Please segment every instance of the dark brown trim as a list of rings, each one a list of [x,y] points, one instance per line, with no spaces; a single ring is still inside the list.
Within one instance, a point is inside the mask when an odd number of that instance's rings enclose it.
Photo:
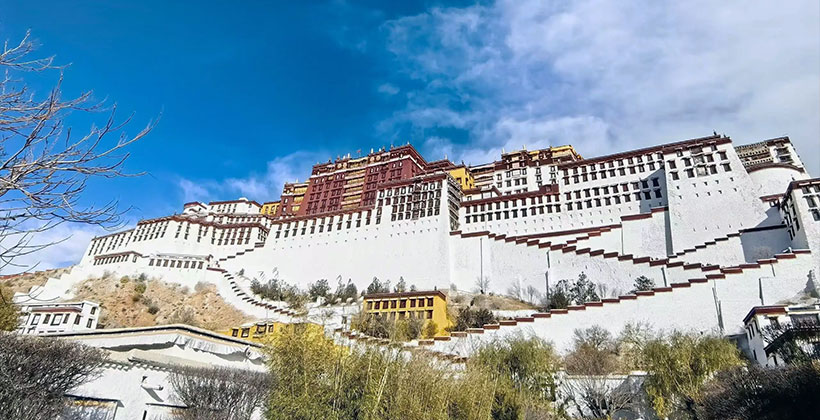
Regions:
[[[714,135],[705,137],[686,140],[624,152],[571,162],[561,163],[557,164],[558,170],[609,161],[621,159],[654,153],[667,153],[697,145],[718,145],[731,143],[730,137],[723,137]]]
[[[743,323],[746,324],[751,318],[753,316],[757,314],[783,314],[787,313],[786,306],[781,306],[757,306],[752,308],[749,312],[743,319]]]
[[[406,292],[384,293],[380,293],[366,294],[362,297],[365,299],[377,299],[398,298],[427,297],[438,296],[446,300],[446,295],[439,290],[433,290],[431,291],[422,291]]]

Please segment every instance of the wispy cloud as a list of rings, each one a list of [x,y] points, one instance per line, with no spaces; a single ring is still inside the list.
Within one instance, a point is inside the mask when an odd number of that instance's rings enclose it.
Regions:
[[[425,13],[386,22],[387,46],[405,77],[424,87],[407,94],[407,104],[379,127],[387,134],[407,125],[416,130],[450,128],[466,131],[468,141],[429,141],[429,145],[476,163],[497,154],[501,149],[571,143],[582,153],[593,155],[719,132],[728,134],[741,144],[788,133],[813,173],[820,171],[820,43],[820,3],[807,0],[775,3],[760,1],[745,2],[741,12],[736,4],[699,1],[682,3],[635,0],[617,2],[588,0],[570,2],[535,0],[500,0],[463,8],[434,8]]]
[[[396,86],[392,84],[388,83],[384,83],[380,85],[379,85],[377,89],[378,92],[389,96],[395,95],[399,93],[400,89]]]
[[[310,174],[312,166],[322,160],[326,160],[329,154],[323,152],[305,151],[299,151],[284,156],[275,158],[267,162],[263,172],[251,172],[247,176],[222,179],[193,180],[185,178],[180,178],[177,184],[180,193],[185,201],[207,201],[231,199],[242,197],[259,201],[277,200],[285,182],[305,181]]]
[[[18,273],[24,271],[31,270],[38,271],[46,269],[62,267],[77,263],[81,258],[91,240],[94,236],[109,233],[101,227],[93,225],[73,224],[64,223],[57,225],[51,229],[32,235],[30,245],[37,245],[54,244],[32,254],[24,255],[14,259],[13,264],[0,269],[0,274]],[[17,243],[17,237],[8,238],[8,243],[4,244],[0,240],[0,245],[11,246]]]

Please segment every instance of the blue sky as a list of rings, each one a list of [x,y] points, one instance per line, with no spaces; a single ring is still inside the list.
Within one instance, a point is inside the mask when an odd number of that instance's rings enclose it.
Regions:
[[[128,217],[133,221],[178,212],[184,201],[247,197],[261,201],[277,199],[283,181],[304,179],[312,163],[348,153],[412,141],[428,159],[449,158],[475,164],[491,160],[503,149],[571,143],[586,157],[708,134],[715,130],[743,143],[786,134],[791,136],[812,175],[820,174],[820,6],[816,0],[731,2],[581,1],[534,0],[385,2],[379,1],[244,2],[190,1],[51,1],[29,2],[0,0],[0,37],[15,41],[30,28],[42,55],[55,55],[58,63],[72,63],[65,74],[65,89],[69,94],[88,89],[118,105],[123,114],[134,112],[133,133],[161,113],[160,122],[149,136],[133,147],[128,169],[148,172],[142,177],[94,183],[86,198],[91,204],[116,197],[123,206],[134,206]],[[75,234],[75,239],[39,258],[45,266],[71,262],[96,230],[66,226],[54,235]],[[32,85],[45,90],[47,78],[37,78]],[[76,118],[77,129],[89,121]]]

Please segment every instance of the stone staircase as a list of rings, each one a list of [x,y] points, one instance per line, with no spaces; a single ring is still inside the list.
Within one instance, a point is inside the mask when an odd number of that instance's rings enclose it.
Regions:
[[[256,298],[254,294],[249,290],[244,290],[237,281],[237,277],[233,274],[229,273],[226,269],[218,267],[209,267],[207,270],[218,276],[222,280],[215,283],[220,283],[227,284],[228,291],[226,298],[230,297],[229,302],[233,304],[243,311],[260,318],[264,318],[263,314],[272,315],[278,317],[285,317],[284,323],[298,316],[298,314],[285,307],[281,307]],[[220,294],[223,294],[223,290],[220,290]]]
[[[570,343],[574,329],[600,325],[612,330],[615,334],[628,322],[647,322],[658,321],[667,328],[714,330],[721,322],[725,324],[727,332],[735,332],[739,327],[743,316],[752,306],[760,304],[758,281],[776,271],[774,267],[784,266],[784,270],[793,270],[780,278],[774,278],[768,285],[786,286],[781,293],[773,293],[770,302],[793,296],[793,287],[800,287],[805,281],[799,268],[785,267],[790,262],[800,259],[808,267],[811,261],[809,250],[796,250],[752,263],[729,267],[699,266],[695,276],[666,286],[591,302],[562,309],[534,313],[530,316],[501,321],[465,331],[455,331],[449,336],[417,341],[415,345],[448,355],[448,360],[460,360],[469,356],[476,347],[487,340],[518,333],[534,333],[543,338],[559,342],[558,349],[565,348]],[[710,298],[719,290],[722,297],[718,306]],[[784,285],[780,280],[787,277],[789,285]],[[722,315],[718,317],[718,309]]]
[[[669,260],[694,260],[702,262],[711,261],[730,261],[738,263],[745,262],[747,258],[744,254],[744,248],[742,242],[742,237],[762,232],[775,233],[774,231],[785,229],[785,224],[758,227],[742,229],[711,240],[668,256]],[[776,251],[782,251],[781,248]]]

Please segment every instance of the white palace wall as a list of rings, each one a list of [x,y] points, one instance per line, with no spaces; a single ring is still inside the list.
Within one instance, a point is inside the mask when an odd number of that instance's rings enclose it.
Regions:
[[[703,150],[703,154],[695,154],[689,149],[668,153],[663,157],[668,161],[674,161],[676,167],[673,171],[667,164],[666,182],[669,187],[669,199],[672,251],[679,252],[741,229],[757,227],[766,219],[765,214],[769,206],[762,202],[757,195],[758,189],[746,172],[730,142],[697,148]],[[687,166],[684,160],[709,155],[714,162],[706,161],[701,167]],[[694,177],[687,173],[688,169],[694,171]],[[721,158],[721,154],[725,154],[725,158]]]
[[[582,310],[571,310],[564,314],[556,314],[549,318],[536,318],[529,322],[519,322],[517,326],[486,329],[480,334],[468,334],[465,338],[453,337],[448,341],[435,341],[431,350],[468,356],[479,344],[510,335],[536,335],[554,343],[560,353],[569,350],[575,330],[598,325],[617,335],[629,323],[645,323],[659,330],[677,330],[701,332],[720,332],[719,307],[725,334],[731,334],[743,332],[742,320],[750,307],[760,304],[759,290],[761,277],[764,300],[767,304],[792,297],[805,288],[806,278],[811,263],[809,254],[799,254],[787,262],[779,261],[773,265],[766,264],[756,269],[749,269],[737,274],[727,274],[724,279],[711,280],[705,283],[692,283],[686,287],[677,287],[667,292],[657,292],[651,296],[640,296],[634,299],[622,299],[616,303],[604,303],[600,306],[587,306]],[[771,276],[773,266],[777,277]],[[719,304],[715,303],[715,295]]]
[[[350,278],[361,291],[376,276],[382,281],[391,280],[394,285],[402,276],[408,284],[414,284],[420,288],[431,288],[449,284],[447,265],[449,228],[446,214],[414,221],[384,221],[380,224],[340,231],[317,233],[310,236],[282,238],[269,238],[264,247],[221,263],[222,267],[233,272],[243,269],[250,275],[263,271],[269,274],[274,268],[279,272],[279,278],[303,288],[319,279],[328,279],[333,285],[338,275],[345,281]]]

